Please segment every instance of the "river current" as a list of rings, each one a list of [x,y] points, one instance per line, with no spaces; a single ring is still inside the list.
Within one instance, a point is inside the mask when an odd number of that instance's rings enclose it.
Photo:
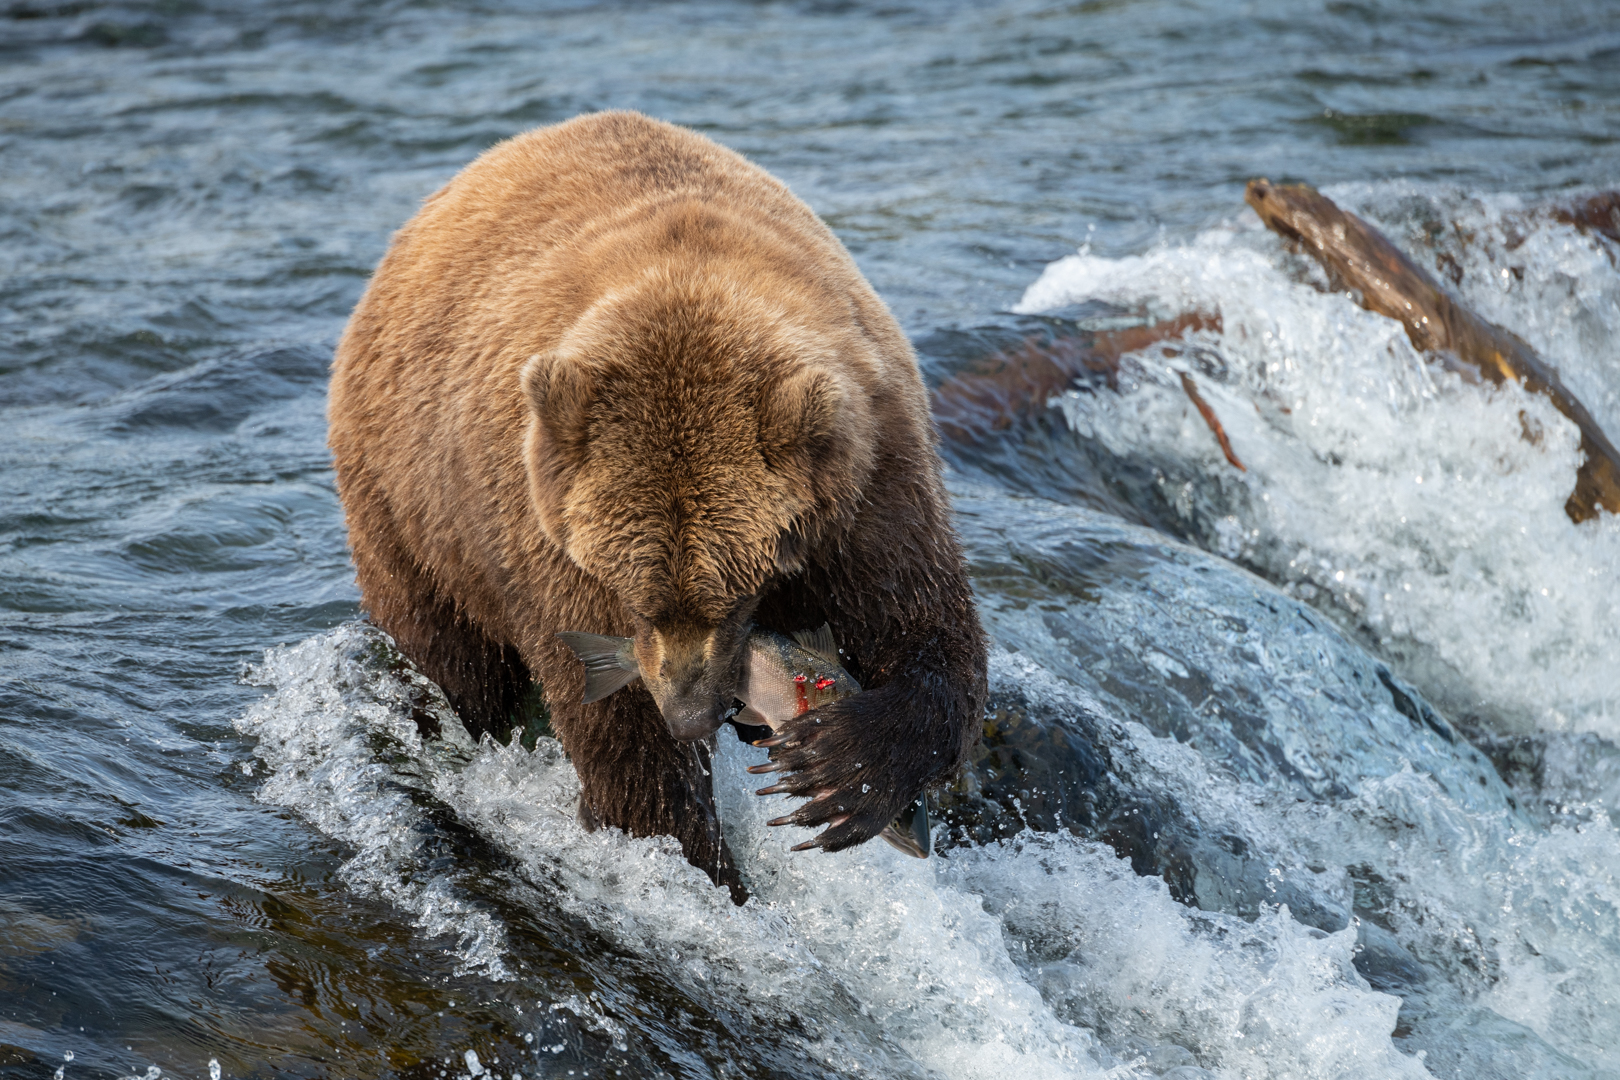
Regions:
[[[22,1077],[1118,1077],[1620,1078],[1620,521],[1563,514],[1579,457],[1577,432],[1540,396],[1485,385],[1413,349],[1398,324],[1360,309],[1243,206],[1248,178],[1310,182],[1381,229],[1478,312],[1528,340],[1612,434],[1620,431],[1620,244],[1561,222],[1550,209],[1620,185],[1620,16],[1606,0],[1303,3],[1229,0],[954,3],[66,2],[15,0],[0,12],[0,1077]],[[480,150],[527,128],[610,106],[633,108],[701,130],[769,168],[826,218],[911,334],[932,387],[1020,344],[1202,312],[1220,320],[1060,392],[1020,421],[943,450],[992,653],[992,706],[978,763],[938,809],[939,857],[917,862],[877,843],[834,856],[796,853],[742,769],[763,755],[721,732],[716,774],[727,832],[755,898],[738,909],[667,842],[579,830],[572,768],[551,739],[473,744],[429,685],[362,619],[323,439],[331,347],[394,227]],[[1182,388],[1193,377],[1246,469],[1233,468]]]

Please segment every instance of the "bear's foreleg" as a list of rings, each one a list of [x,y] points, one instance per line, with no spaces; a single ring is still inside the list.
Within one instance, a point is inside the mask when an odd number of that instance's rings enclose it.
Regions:
[[[981,726],[986,695],[986,645],[942,490],[907,485],[907,470],[891,470],[876,480],[870,505],[883,511],[863,515],[834,558],[809,566],[798,588],[825,617],[867,689],[862,693],[792,719],[762,744],[771,748],[771,764],[750,771],[782,773],[777,782],[760,791],[810,797],[774,824],[792,824],[824,830],[804,845],[835,851],[870,840],[926,789],[949,781],[965,763]]]
[[[362,596],[362,606],[373,622],[393,638],[398,648],[425,675],[441,687],[458,716],[475,738],[485,732],[502,738],[512,722],[531,683],[530,672],[516,648],[496,642],[459,607],[443,595],[398,542],[393,542],[385,522],[373,521],[363,530],[350,526],[351,546]]]
[[[638,687],[631,687],[598,704],[584,706],[585,716],[572,722],[559,711],[553,719],[581,781],[584,816],[624,830],[633,836],[669,835],[677,838],[688,861],[706,872],[714,883],[728,888],[734,902],[741,905],[748,897],[723,836],[713,793],[712,772],[712,740],[681,742],[674,740],[651,697]],[[600,709],[604,716],[590,715]]]

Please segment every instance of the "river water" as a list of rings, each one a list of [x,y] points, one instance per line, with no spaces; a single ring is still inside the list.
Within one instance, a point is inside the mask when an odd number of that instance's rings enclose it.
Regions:
[[[1563,516],[1578,456],[1575,431],[1539,397],[1482,387],[1414,352],[1399,327],[1332,293],[1242,206],[1246,179],[1308,180],[1368,219],[1550,360],[1611,434],[1620,430],[1620,251],[1551,217],[1546,207],[1620,182],[1620,17],[1606,0],[1273,2],[501,4],[15,1],[0,17],[0,1076],[45,1078],[200,1076],[1620,1077],[1620,523]],[[324,444],[325,372],[337,334],[395,226],[478,151],[517,131],[605,107],[633,107],[704,131],[778,174],[827,219],[914,337],[931,384],[1032,334],[1078,334],[1200,310],[1221,326],[1127,358],[1114,385],[1086,383],[976,444],[947,443],[951,485],[994,653],[987,743],[973,772],[942,804],[941,857],[918,863],[883,846],[796,856],[740,770],[759,755],[722,732],[717,775],[728,832],[756,898],[738,910],[667,843],[577,829],[572,770],[554,742],[473,745],[359,611]],[[1179,385],[1192,374],[1248,471],[1230,466]],[[445,737],[423,741],[421,715],[439,714]]]

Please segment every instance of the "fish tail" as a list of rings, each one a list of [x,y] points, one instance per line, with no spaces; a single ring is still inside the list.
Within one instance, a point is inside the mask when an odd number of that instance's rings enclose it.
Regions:
[[[878,836],[892,846],[916,858],[927,858],[931,852],[931,828],[927,808],[927,797],[925,793],[894,822],[883,829]]]
[[[561,632],[556,635],[572,651],[584,666],[586,675],[583,703],[591,703],[602,699],[622,688],[641,674],[631,647],[633,639],[581,632]]]

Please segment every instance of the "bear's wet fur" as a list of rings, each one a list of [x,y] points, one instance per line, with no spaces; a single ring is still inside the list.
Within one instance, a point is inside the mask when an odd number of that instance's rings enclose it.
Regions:
[[[908,340],[830,230],[778,180],[701,135],[631,113],[611,111],[526,133],[491,148],[433,196],[397,234],[345,330],[334,361],[329,412],[331,447],[365,611],[445,693],[474,732],[503,730],[535,677],[582,784],[583,815],[638,835],[673,834],[690,860],[743,898],[714,810],[705,736],[729,700],[749,623],[786,631],[830,625],[865,693],[791,722],[772,754],[782,792],[816,796],[792,811],[794,823],[824,827],[816,843],[833,851],[871,838],[926,787],[946,780],[962,765],[979,728],[985,697],[985,646],[942,483],[925,393]],[[568,630],[635,637],[644,680],[585,706],[581,665],[555,635]]]

